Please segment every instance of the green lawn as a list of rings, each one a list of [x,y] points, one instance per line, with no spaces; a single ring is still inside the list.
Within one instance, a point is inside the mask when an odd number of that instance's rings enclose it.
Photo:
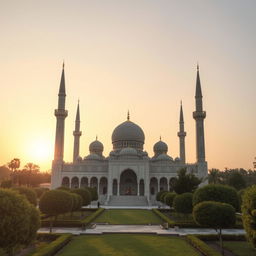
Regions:
[[[161,224],[162,222],[163,221],[150,210],[141,210],[133,209],[135,210],[119,209],[111,209],[109,210],[105,210],[100,216],[96,218],[93,222],[98,223],[120,224],[132,224],[137,225],[144,224],[146,225],[150,223],[153,224]]]
[[[237,256],[255,256],[256,254],[256,249],[253,248],[248,242],[244,241],[224,241],[224,247],[235,254]]]
[[[76,237],[57,254],[59,256],[80,256],[84,255],[89,256],[157,256],[196,256],[201,255],[184,240],[181,238],[169,236],[145,235],[123,234],[108,234],[106,235],[85,235]]]

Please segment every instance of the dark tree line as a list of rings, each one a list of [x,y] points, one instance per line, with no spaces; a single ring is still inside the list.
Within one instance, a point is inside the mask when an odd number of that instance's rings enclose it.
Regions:
[[[256,184],[256,170],[246,170],[241,168],[239,169],[226,169],[223,171],[221,171],[217,169],[213,169],[209,170],[208,176],[208,180],[210,184],[219,184],[228,185],[234,187],[235,189],[240,190],[250,186]]]
[[[2,187],[19,186],[35,187],[39,185],[41,183],[46,183],[50,182],[51,174],[47,172],[40,172],[40,167],[37,165],[32,163],[28,163],[22,168],[20,168],[20,159],[16,158],[9,162],[6,166],[1,166],[0,169],[0,182],[2,185]]]

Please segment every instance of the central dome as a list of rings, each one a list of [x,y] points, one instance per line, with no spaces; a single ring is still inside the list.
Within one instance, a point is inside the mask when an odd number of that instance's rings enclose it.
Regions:
[[[134,148],[141,150],[143,150],[143,146],[145,138],[145,136],[143,130],[136,124],[128,120],[119,125],[115,128],[112,134],[112,139],[113,149],[116,150],[129,147]]]

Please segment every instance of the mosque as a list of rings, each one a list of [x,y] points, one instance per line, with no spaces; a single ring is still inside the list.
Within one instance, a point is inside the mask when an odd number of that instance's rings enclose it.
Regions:
[[[88,186],[97,188],[100,202],[107,205],[151,205],[155,203],[155,197],[157,192],[163,190],[169,190],[170,185],[180,169],[186,168],[188,172],[192,172],[201,179],[207,176],[207,163],[205,157],[204,122],[207,113],[203,109],[202,93],[198,65],[197,70],[195,100],[195,110],[192,114],[196,124],[196,154],[197,158],[195,163],[191,164],[186,163],[185,139],[186,135],[184,124],[182,104],[180,107],[179,128],[177,135],[179,139],[179,157],[174,158],[168,155],[168,145],[160,139],[153,147],[154,154],[151,158],[144,149],[145,134],[140,126],[131,121],[128,112],[127,120],[120,124],[113,130],[112,137],[112,141],[113,149],[107,157],[103,155],[104,146],[97,138],[89,146],[89,155],[82,158],[80,155],[80,138],[82,134],[80,130],[80,111],[78,102],[75,124],[75,128],[73,134],[74,138],[73,159],[73,163],[67,163],[63,160],[65,120],[68,114],[65,108],[66,91],[65,90],[65,82],[64,63],[63,65],[58,97],[58,107],[55,111],[55,115],[57,120],[56,129],[54,159],[52,163],[52,173],[51,188],[53,189],[63,185],[71,188],[86,187]]]

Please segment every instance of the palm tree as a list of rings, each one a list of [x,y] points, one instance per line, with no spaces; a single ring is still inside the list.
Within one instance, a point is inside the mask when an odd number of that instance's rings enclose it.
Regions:
[[[10,160],[12,161],[8,163],[8,167],[12,172],[11,177],[12,185],[14,182],[14,175],[19,167],[20,167],[20,159],[16,158],[12,159],[14,160]]]
[[[209,169],[208,180],[210,184],[215,184],[220,183],[220,171],[217,169],[211,169],[210,171]]]
[[[32,173],[33,174],[37,174],[39,171],[40,167],[37,165],[30,162],[31,163],[27,163],[24,167],[24,170],[28,172],[28,182],[27,186],[28,186],[32,185],[30,183]]]

